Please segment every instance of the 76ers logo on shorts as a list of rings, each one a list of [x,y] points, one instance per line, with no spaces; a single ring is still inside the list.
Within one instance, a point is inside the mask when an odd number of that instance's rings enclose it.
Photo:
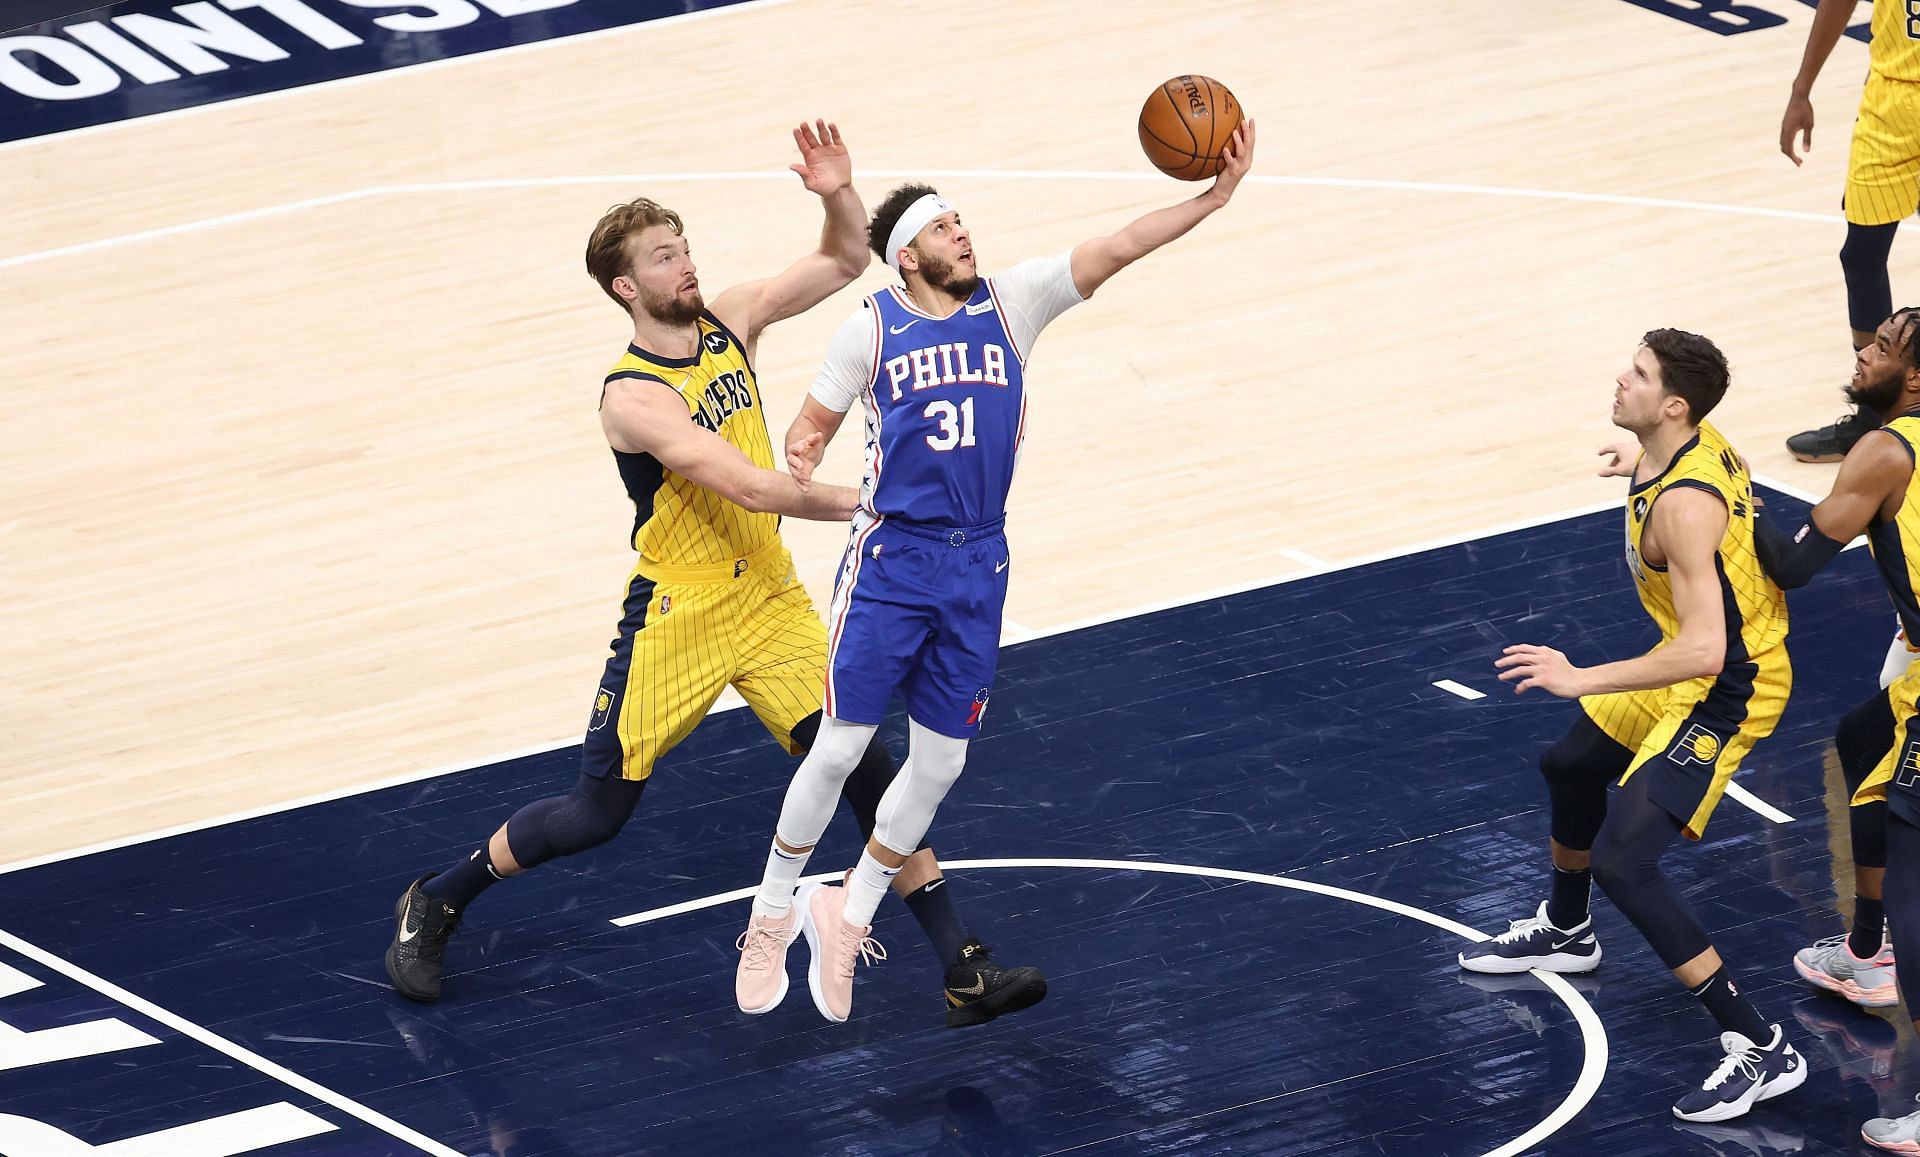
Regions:
[[[965,724],[970,727],[979,725],[987,706],[990,695],[990,688],[984,688],[975,693],[972,707]]]
[[[617,696],[616,692],[603,687],[597,690],[595,698],[593,711],[588,728],[589,732],[597,731],[604,727],[610,718]]]
[[[1716,763],[1725,742],[1720,736],[1702,724],[1692,723],[1685,730],[1668,750],[1666,758],[1683,766],[1694,764],[1712,766]]]

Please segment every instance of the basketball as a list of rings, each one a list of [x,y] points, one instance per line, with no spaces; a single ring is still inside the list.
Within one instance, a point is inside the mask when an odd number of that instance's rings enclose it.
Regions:
[[[1239,103],[1223,84],[1206,76],[1182,75],[1166,81],[1148,96],[1138,119],[1138,135],[1148,159],[1161,171],[1180,180],[1195,181],[1216,177],[1223,167],[1223,154],[1243,117]]]

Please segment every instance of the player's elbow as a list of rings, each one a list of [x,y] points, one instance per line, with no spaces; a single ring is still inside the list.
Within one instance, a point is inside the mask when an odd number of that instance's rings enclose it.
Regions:
[[[830,255],[834,263],[835,274],[841,279],[841,287],[853,282],[864,272],[869,262],[870,250],[862,243]]]
[[[1719,676],[1725,667],[1725,649],[1724,640],[1703,642],[1692,648],[1693,668],[1693,678],[1707,678]]]

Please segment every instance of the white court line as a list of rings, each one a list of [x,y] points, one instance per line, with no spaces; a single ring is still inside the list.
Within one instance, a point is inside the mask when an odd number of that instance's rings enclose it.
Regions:
[[[1444,679],[1432,682],[1433,687],[1438,688],[1467,700],[1477,700],[1487,698],[1484,693],[1450,679]]]
[[[0,865],[0,875],[253,819],[557,750],[581,743],[578,734],[473,760],[401,774],[353,786],[344,787],[200,821],[195,821]],[[1385,551],[1303,573],[1296,572],[1176,598],[1044,628],[1028,628],[1030,638],[1007,646],[1018,646],[1034,640],[1272,586],[1282,586],[1318,576],[1484,538],[1619,508],[1618,498],[1561,512]]]
[[[945,870],[1013,868],[1109,869],[1228,879],[1293,889],[1356,903],[1411,918],[1477,943],[1490,938],[1480,931],[1422,909],[1371,895],[1309,881],[1240,870],[1148,861],[1043,858],[1031,859],[995,859],[943,861]],[[1514,1157],[1541,1143],[1586,1108],[1603,1080],[1610,1051],[1605,1029],[1588,1001],[1560,976],[1536,970],[1531,974],[1557,995],[1571,1010],[1581,1031],[1585,1053],[1581,1071],[1569,1095],[1553,1112],[1520,1137],[1489,1151],[1484,1157]],[[746,898],[757,892],[757,885],[613,919],[615,926],[629,927]],[[831,872],[805,876],[802,882],[834,881],[841,873]]]
[[[370,197],[578,185],[694,182],[793,181],[791,172],[761,171],[619,174],[466,180],[384,184],[8,257],[0,260],[0,269],[30,263]],[[1840,215],[1614,194],[1436,182],[1249,174],[1243,183],[1297,187],[1454,194],[1591,203],[1837,223],[1844,219]],[[940,180],[1143,182],[1166,184],[1170,179],[1156,172],[1057,170],[918,170],[862,169],[862,177],[884,180],[909,179]]]
[[[1778,824],[1793,823],[1793,817],[1755,796],[1738,783],[1730,780],[1725,790],[1726,795],[1767,819]]]
[[[463,1157],[460,1152],[421,1134],[345,1096],[293,1072],[186,1019],[4,930],[0,930],[0,944],[96,991],[101,994],[306,1095],[327,1104],[359,1120],[436,1157]]]
[[[662,25],[682,23],[787,4],[793,0],[743,0],[721,8],[698,10],[557,37],[544,38],[456,56],[410,64],[229,99],[215,101],[0,143],[0,152],[77,137],[110,132],[130,126],[169,121],[214,111],[279,99],[298,94],[377,81],[386,78],[456,66],[472,61],[534,51],[554,45],[576,43],[655,29]]]

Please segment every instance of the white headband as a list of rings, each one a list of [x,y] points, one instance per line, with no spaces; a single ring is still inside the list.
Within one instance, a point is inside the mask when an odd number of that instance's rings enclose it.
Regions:
[[[897,274],[901,273],[898,255],[900,250],[911,243],[921,230],[937,217],[956,210],[936,194],[930,193],[922,196],[905,209],[890,234],[886,260]]]

